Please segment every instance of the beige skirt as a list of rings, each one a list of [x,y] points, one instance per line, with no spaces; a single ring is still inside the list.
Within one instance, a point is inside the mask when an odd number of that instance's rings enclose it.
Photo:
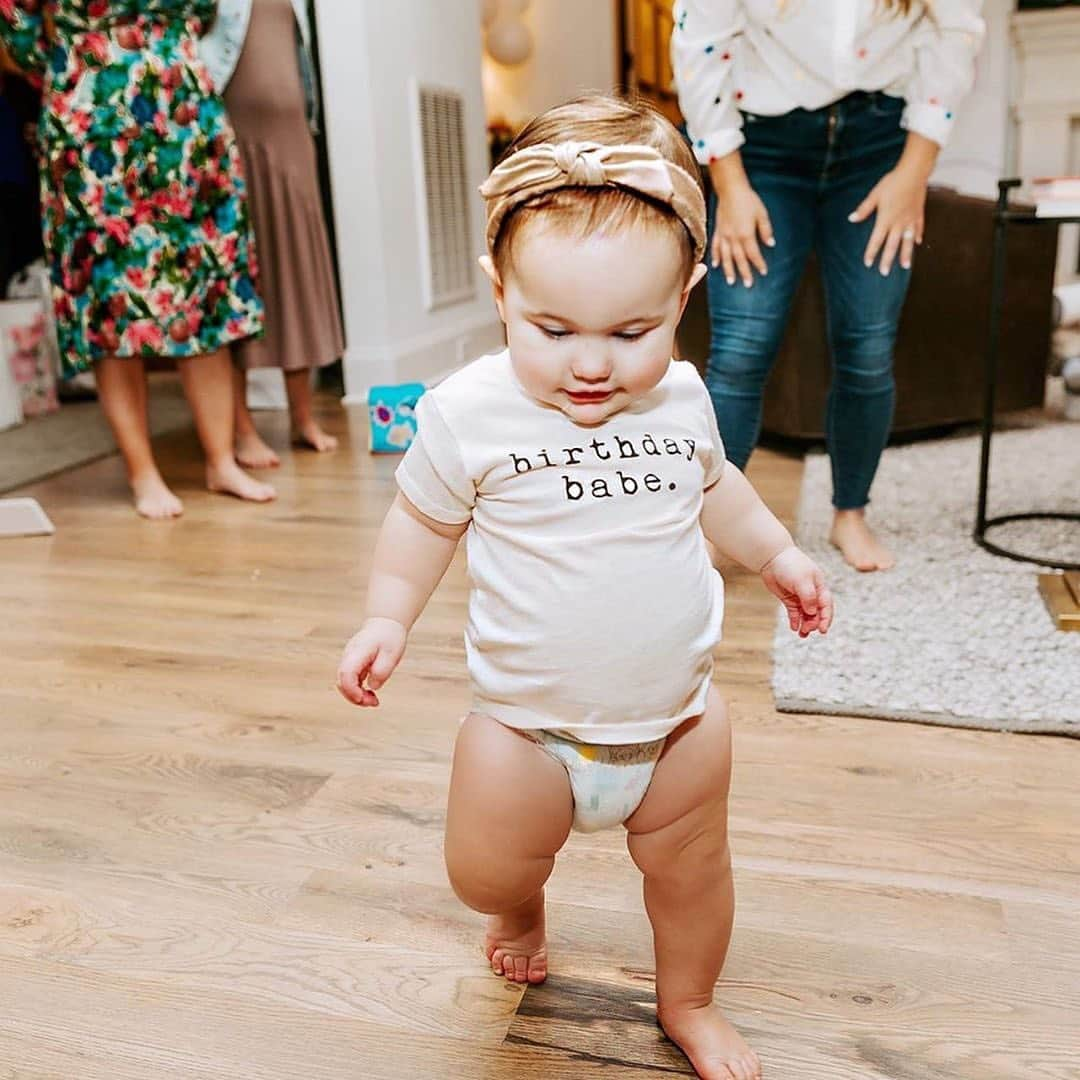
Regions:
[[[234,345],[234,359],[244,369],[271,367],[292,371],[324,366],[337,360],[344,352],[344,338],[332,261],[319,188],[315,149],[305,115],[305,102],[297,55],[295,24],[291,0],[255,0],[248,32],[237,69],[226,90],[225,100],[241,151],[256,242],[258,286],[266,307],[265,336]]]

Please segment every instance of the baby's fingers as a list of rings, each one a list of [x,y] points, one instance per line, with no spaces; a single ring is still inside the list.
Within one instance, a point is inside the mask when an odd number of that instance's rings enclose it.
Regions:
[[[347,650],[338,669],[337,684],[339,691],[345,699],[356,705],[363,706],[378,705],[377,698],[363,685],[371,668],[375,649],[354,650]]]
[[[337,676],[337,687],[342,696],[351,703],[357,705],[363,705],[367,704],[366,696],[369,692],[363,687],[363,678],[366,672],[353,669],[348,669],[343,665],[339,670]]]
[[[819,601],[819,631],[822,635],[827,633],[832,623],[834,611],[834,604],[831,592],[819,576],[820,582],[818,591]]]
[[[801,611],[804,617],[817,617],[819,606],[818,598],[819,590],[819,582],[817,576],[813,574],[803,574],[796,583],[796,593]]]
[[[386,683],[397,666],[399,655],[385,648],[380,648],[370,666],[366,685],[372,690],[378,690]]]

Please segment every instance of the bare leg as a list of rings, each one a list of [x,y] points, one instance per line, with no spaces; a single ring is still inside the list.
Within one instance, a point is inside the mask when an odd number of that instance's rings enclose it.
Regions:
[[[848,563],[858,570],[866,572],[888,569],[895,565],[895,558],[874,534],[867,523],[864,509],[836,510],[830,536],[830,542],[839,549]]]
[[[222,349],[214,353],[181,360],[179,365],[185,392],[194,415],[196,426],[206,457],[206,477],[209,490],[230,494],[249,501],[265,502],[277,497],[273,487],[255,480],[242,470],[235,461],[233,445],[233,424],[234,418],[232,366],[228,350]]]
[[[167,487],[158,470],[152,454],[147,415],[147,392],[145,368],[142,358],[106,357],[96,363],[95,372],[100,402],[124,460],[137,511],[140,515],[152,519],[165,519],[179,516],[183,509],[182,503]]]
[[[338,440],[321,429],[313,415],[309,368],[300,370],[284,372],[294,441],[312,448],[318,452],[334,451],[338,445]]]
[[[459,898],[472,909],[491,915],[484,949],[493,971],[519,983],[540,983],[547,977],[547,955],[543,889],[572,823],[572,798],[566,771],[532,740],[483,715],[471,714],[463,723],[456,742],[447,814],[445,856],[451,884]]]
[[[644,903],[654,931],[658,1019],[666,1034],[682,1048],[702,1080],[758,1080],[762,1074],[759,1059],[713,1003],[714,988],[728,950],[734,915],[734,894],[727,831],[727,803],[731,763],[730,731],[724,706],[714,692],[703,715],[684,724],[668,741],[643,803],[627,821],[629,852],[644,875]]]
[[[275,468],[280,465],[280,459],[261,437],[254,424],[246,399],[246,371],[233,366],[236,461],[242,466],[253,469]]]

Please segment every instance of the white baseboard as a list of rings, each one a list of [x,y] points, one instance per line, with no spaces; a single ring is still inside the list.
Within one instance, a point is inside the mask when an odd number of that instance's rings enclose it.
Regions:
[[[434,385],[448,374],[479,356],[502,348],[505,342],[503,324],[496,318],[486,317],[482,320],[466,322],[437,333],[404,340],[384,348],[372,347],[349,348],[344,359],[346,392],[342,400],[345,405],[366,405],[369,387],[376,385],[421,382],[428,386]]]

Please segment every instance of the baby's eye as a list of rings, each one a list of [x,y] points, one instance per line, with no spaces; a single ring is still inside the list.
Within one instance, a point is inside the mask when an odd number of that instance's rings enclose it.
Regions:
[[[628,341],[636,341],[643,337],[646,331],[642,330],[636,331],[627,331],[617,332],[614,336],[621,340]]]
[[[564,338],[569,335],[570,332],[566,330],[556,328],[552,328],[544,326],[540,326],[541,331],[546,336],[552,339],[557,340]]]

